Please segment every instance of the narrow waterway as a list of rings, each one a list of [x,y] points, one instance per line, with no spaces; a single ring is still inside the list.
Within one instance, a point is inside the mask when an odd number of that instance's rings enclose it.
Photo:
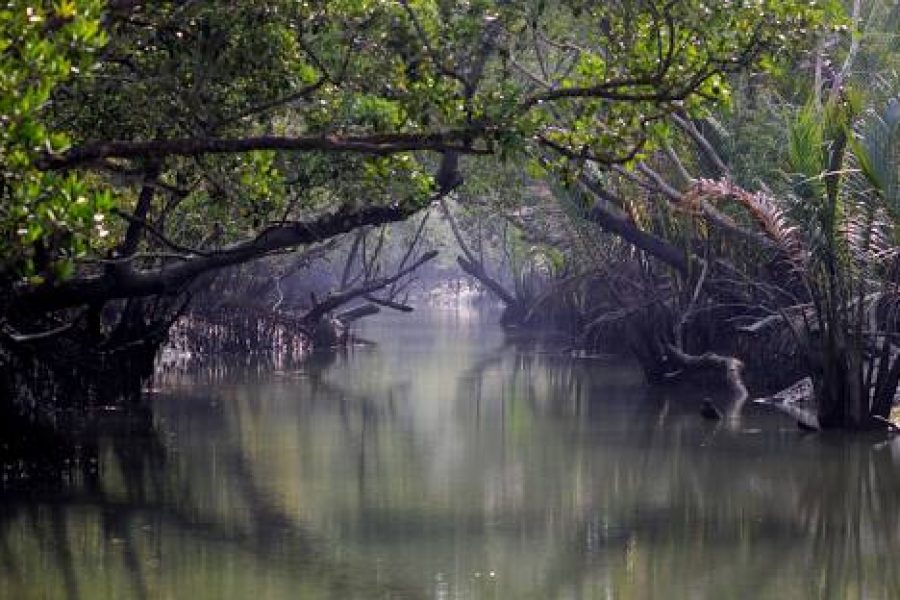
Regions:
[[[645,387],[637,370],[617,358],[576,358],[554,351],[553,345],[507,340],[492,316],[447,310],[373,318],[359,332],[374,343],[337,354],[316,356],[300,368],[274,372],[244,366],[165,378],[149,395],[149,410],[102,416],[83,445],[77,467],[60,478],[0,487],[0,598],[185,598],[190,599],[373,598],[486,599],[689,598],[898,598],[900,589],[900,447],[869,439],[805,435],[781,417],[748,413],[737,429],[704,420],[697,415],[702,393],[669,393]]]

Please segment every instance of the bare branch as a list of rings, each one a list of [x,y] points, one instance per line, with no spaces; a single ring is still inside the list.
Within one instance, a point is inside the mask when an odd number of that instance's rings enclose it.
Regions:
[[[722,158],[709,141],[697,128],[691,120],[673,113],[670,117],[674,123],[686,133],[698,146],[701,150],[719,171],[721,176],[726,176],[731,172]]]
[[[407,267],[398,271],[390,277],[376,279],[366,282],[355,288],[332,294],[317,303],[302,317],[308,323],[316,323],[325,315],[339,307],[359,297],[367,296],[377,291],[388,287],[397,281],[410,274],[426,263],[437,257],[438,251],[432,251],[423,255],[416,261]]]
[[[140,217],[126,213],[118,209],[113,209],[112,213],[129,222],[129,227],[128,231],[131,232],[133,227],[139,231],[144,228],[164,245],[177,252],[188,255],[210,256],[209,252],[184,246],[173,241],[168,238],[158,229],[152,224]],[[135,248],[128,252],[124,252],[124,257],[134,253]],[[130,246],[125,247],[130,249]]]

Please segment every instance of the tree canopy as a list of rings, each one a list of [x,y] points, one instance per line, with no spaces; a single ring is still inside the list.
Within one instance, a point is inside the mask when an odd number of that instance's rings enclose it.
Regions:
[[[74,0],[54,3],[11,2],[1,13],[4,83],[2,93],[4,194],[2,268],[7,296],[55,308],[177,289],[207,269],[255,258],[275,250],[314,242],[364,224],[404,218],[459,181],[455,156],[462,153],[532,161],[548,169],[588,161],[604,165],[633,163],[667,136],[666,116],[676,111],[701,112],[707,105],[729,101],[728,73],[751,66],[766,66],[788,48],[805,42],[837,12],[834,3],[773,0],[720,2],[650,0],[600,3],[386,1],[306,2],[108,2]]]

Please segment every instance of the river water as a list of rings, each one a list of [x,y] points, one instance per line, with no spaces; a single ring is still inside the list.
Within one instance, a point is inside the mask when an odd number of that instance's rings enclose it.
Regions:
[[[148,396],[149,409],[102,415],[79,445],[79,458],[57,479],[7,482],[0,489],[0,598],[184,598],[188,599],[375,598],[482,599],[702,598],[899,598],[900,590],[900,448],[877,439],[805,435],[783,418],[749,411],[737,428],[706,421],[697,414],[704,393],[668,392],[643,386],[639,372],[619,358],[573,358],[541,344],[506,339],[490,315],[446,310],[370,319],[359,333],[377,344],[314,358],[298,368],[276,371],[243,366],[164,378]]]

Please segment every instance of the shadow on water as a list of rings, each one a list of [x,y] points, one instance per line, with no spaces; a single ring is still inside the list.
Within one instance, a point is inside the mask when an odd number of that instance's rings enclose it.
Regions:
[[[516,597],[600,597],[611,591],[613,597],[816,597],[900,597],[900,578],[891,564],[900,557],[900,445],[873,438],[802,434],[789,422],[750,406],[738,430],[700,420],[698,394],[635,387],[632,372],[606,360],[576,360],[539,346],[492,353],[463,373],[460,399],[482,423],[494,423],[507,455],[517,442],[517,429],[542,427],[560,420],[578,422],[557,437],[560,448],[543,444],[539,453],[527,452],[526,469],[536,469],[539,481],[519,483],[518,504],[527,505],[534,494],[552,497],[565,506],[560,515],[536,515],[525,520],[529,529],[551,526],[565,530],[568,540],[545,564],[544,575],[525,590],[516,590]],[[499,385],[504,393],[491,393]]]
[[[572,358],[550,343],[507,338],[481,321],[439,314],[416,317],[420,321],[377,320],[363,333],[379,345],[313,356],[308,362],[282,371],[227,364],[199,373],[168,374],[141,405],[125,410],[60,415],[53,424],[26,422],[11,414],[1,415],[3,478],[0,493],[0,597],[21,598],[656,598],[900,598],[895,564],[900,557],[900,447],[872,440],[800,434],[792,423],[750,409],[737,429],[699,419],[697,391],[666,392],[643,386],[636,368],[612,358]]]
[[[369,598],[371,594],[413,598],[415,591],[378,579],[373,572],[329,554],[327,545],[310,531],[302,519],[287,513],[264,490],[239,446],[216,449],[216,472],[212,480],[197,475],[193,461],[183,461],[178,446],[153,414],[150,402],[135,406],[59,412],[38,418],[22,415],[17,407],[3,405],[0,426],[0,598],[148,598],[194,596],[199,598],[252,597],[257,581],[252,573],[243,582],[240,571],[266,568],[266,583],[279,579],[283,597]],[[178,399],[186,423],[197,417],[208,431],[224,425],[215,411],[192,412],[199,405],[207,406],[209,398],[182,392]],[[210,440],[198,439],[200,446]]]

